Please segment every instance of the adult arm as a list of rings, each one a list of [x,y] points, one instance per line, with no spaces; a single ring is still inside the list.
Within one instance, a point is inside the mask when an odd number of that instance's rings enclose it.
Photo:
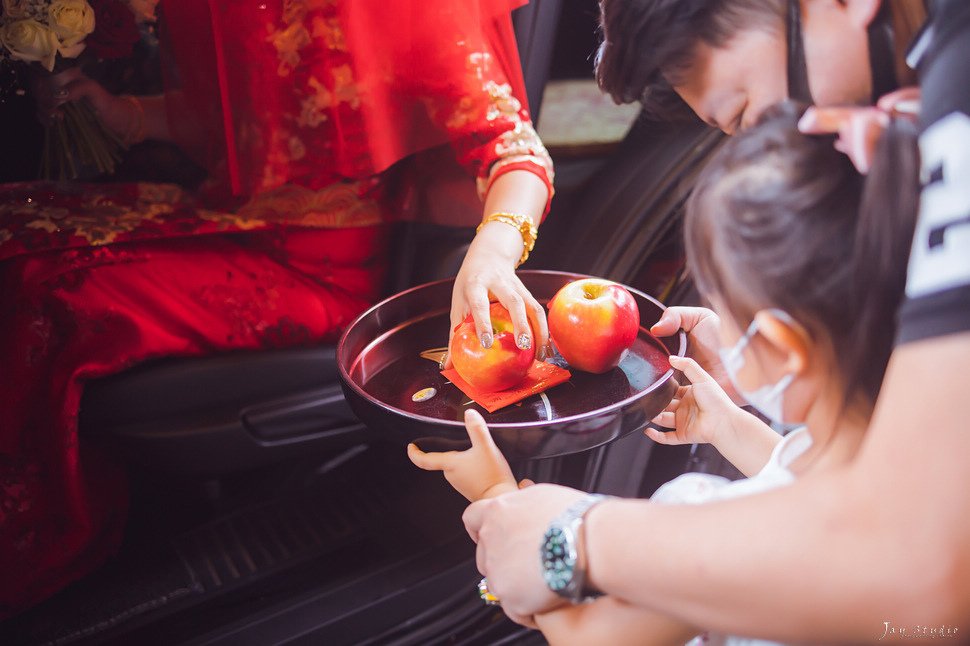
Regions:
[[[84,100],[89,102],[105,126],[128,144],[134,144],[147,139],[163,141],[171,141],[164,99],[162,95],[124,98],[110,93],[96,81],[85,75],[80,68],[74,67],[53,76],[36,79],[32,87],[37,103],[39,119],[45,123],[51,118],[62,118],[62,105],[69,102]]]
[[[851,641],[879,640],[887,620],[897,627],[956,625],[970,616],[970,485],[967,458],[970,453],[970,409],[963,372],[970,358],[970,332],[905,345],[894,355],[868,438],[856,460],[842,470],[808,477],[784,489],[742,499],[697,506],[666,506],[643,501],[605,501],[588,513],[586,532],[591,585],[630,603],[710,629],[777,639]],[[544,587],[535,550],[550,520],[582,494],[571,489],[550,485],[538,485],[498,498],[472,504],[465,513],[466,528],[479,543],[478,565],[510,616],[527,617],[556,607],[561,601]]]
[[[970,449],[970,407],[962,374],[970,358],[970,332],[906,345],[894,354],[868,437],[856,461],[843,470],[805,479],[788,488],[746,499],[697,507],[665,506],[633,501],[604,502],[589,513],[587,531],[591,580],[596,587],[634,603],[713,629],[780,639],[878,640],[887,621],[899,627],[958,625],[970,616],[970,501],[970,474],[966,467]],[[651,549],[644,549],[644,537],[650,537]]]
[[[471,35],[462,44],[432,57],[452,77],[442,86],[432,70],[426,70],[432,101],[431,115],[447,132],[459,163],[475,178],[479,194],[483,201],[482,220],[497,212],[522,216],[538,227],[549,208],[554,177],[552,160],[534,128],[528,108],[510,15],[503,11],[482,16],[482,42],[477,44]],[[480,336],[491,331],[488,302],[492,296],[509,310],[517,341],[525,334],[541,353],[549,341],[544,310],[514,273],[523,252],[523,235],[508,223],[492,222],[483,226],[477,234],[456,277],[453,294],[449,333],[470,312]]]
[[[456,278],[452,303],[450,331],[471,312],[479,333],[489,330],[489,291],[510,311],[517,339],[521,333],[530,333],[530,320],[535,333],[532,341],[544,347],[549,338],[543,309],[514,273],[524,248],[523,238],[519,231],[505,223],[493,221],[483,225],[472,242]],[[532,171],[519,169],[504,173],[492,182],[484,201],[483,219],[492,213],[503,212],[525,215],[538,227],[550,195],[547,185]]]
[[[609,644],[613,646],[657,646],[666,645],[681,646],[700,631],[678,620],[628,604],[616,598],[607,596],[588,603],[560,608],[546,614],[534,616],[535,623],[551,646],[575,644]]]

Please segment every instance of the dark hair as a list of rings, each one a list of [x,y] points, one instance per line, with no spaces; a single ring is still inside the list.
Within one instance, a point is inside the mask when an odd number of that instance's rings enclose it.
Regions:
[[[785,13],[784,0],[600,0],[600,24],[602,41],[595,58],[596,77],[601,89],[610,95],[616,103],[642,102],[647,115],[653,118],[667,120],[683,119],[692,114],[689,108],[672,89],[671,83],[676,83],[679,75],[691,66],[697,43],[703,42],[715,47],[723,46],[740,31],[757,27],[781,30]]]
[[[896,313],[904,292],[906,270],[918,204],[918,154],[915,129],[910,123],[893,123],[882,136],[868,179],[858,174],[848,158],[834,149],[834,136],[802,136],[795,125],[802,110],[789,102],[767,109],[757,126],[729,139],[704,170],[687,205],[685,232],[688,262],[702,295],[719,300],[743,330],[759,310],[775,307],[790,313],[814,339],[829,338],[842,380],[846,405],[861,396],[870,405],[875,401],[893,345]]]

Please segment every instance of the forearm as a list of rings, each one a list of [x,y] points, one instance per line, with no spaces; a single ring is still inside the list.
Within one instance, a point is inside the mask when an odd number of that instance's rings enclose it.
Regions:
[[[850,641],[878,641],[887,620],[896,626],[958,624],[970,614],[970,523],[970,491],[965,457],[970,454],[970,434],[965,426],[970,413],[961,366],[970,362],[970,334],[904,346],[894,354],[866,443],[856,461],[842,470],[809,477],[789,487],[746,499],[700,506],[663,506],[637,501],[610,501],[597,506],[587,517],[590,575],[594,586],[628,601],[711,629],[782,639]],[[933,437],[921,437],[917,429],[928,429]],[[644,549],[644,537],[650,537],[650,549]]]
[[[503,212],[526,216],[538,227],[549,197],[545,183],[534,174],[524,170],[514,170],[499,176],[492,184],[484,201],[483,219],[494,213]],[[514,265],[523,254],[523,240],[521,235],[512,227],[500,222],[492,222],[482,227],[472,246],[481,246],[487,244],[493,252],[508,260]]]
[[[503,481],[492,485],[485,489],[476,500],[478,500],[497,497],[510,492],[517,491],[519,488],[518,484],[513,480],[508,481]]]
[[[143,96],[138,98],[144,111],[144,132],[143,140],[172,141],[171,133],[169,129],[164,96]]]
[[[754,475],[764,467],[774,448],[781,439],[780,435],[754,415],[738,408],[731,414],[731,422],[725,428],[724,432],[712,444],[720,453],[747,477]]]
[[[658,646],[664,644],[681,645],[700,631],[682,622],[660,614],[631,605],[612,597],[607,596],[590,603],[564,607],[544,614],[536,615],[534,619],[546,640],[553,646],[561,644],[609,644],[613,646]]]

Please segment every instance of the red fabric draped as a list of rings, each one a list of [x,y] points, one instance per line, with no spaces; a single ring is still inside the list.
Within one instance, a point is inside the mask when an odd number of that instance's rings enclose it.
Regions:
[[[169,80],[172,129],[185,149],[194,151],[206,167],[221,174],[236,195],[249,196],[291,182],[314,190],[340,179],[358,179],[378,174],[409,155],[474,134],[477,147],[514,126],[508,119],[484,120],[491,97],[481,88],[489,78],[508,83],[523,105],[525,94],[509,11],[524,2],[509,0],[364,0],[293,0],[281,3],[262,0],[197,0],[165,4],[166,21],[179,27],[166,34],[176,54]]]
[[[277,230],[271,236],[265,232],[101,246],[23,255],[6,261],[0,274],[0,298],[9,312],[0,322],[0,357],[5,385],[0,390],[0,577],[0,618],[47,596],[96,567],[117,548],[122,534],[127,496],[123,469],[99,446],[77,436],[77,415],[85,381],[120,372],[144,360],[169,356],[195,356],[230,350],[296,346],[335,340],[338,331],[377,297],[382,274],[380,228]]]

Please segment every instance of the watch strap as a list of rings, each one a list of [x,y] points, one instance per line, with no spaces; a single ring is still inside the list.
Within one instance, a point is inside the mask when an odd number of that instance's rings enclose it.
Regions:
[[[574,603],[579,603],[595,595],[587,586],[587,565],[585,543],[583,532],[583,523],[585,516],[591,508],[609,497],[601,494],[588,494],[573,503],[552,521],[543,538],[540,554],[543,577],[550,590]]]

